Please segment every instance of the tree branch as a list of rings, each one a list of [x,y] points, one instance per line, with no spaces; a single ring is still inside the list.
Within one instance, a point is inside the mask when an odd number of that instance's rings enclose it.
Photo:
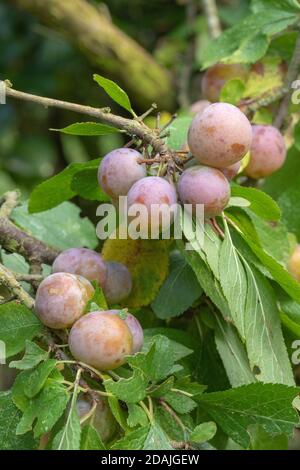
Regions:
[[[141,139],[146,143],[152,146],[155,152],[162,154],[167,153],[167,148],[164,142],[159,137],[158,131],[148,128],[144,123],[137,119],[129,119],[119,116],[117,116],[100,108],[96,108],[89,106],[87,106],[39,96],[18,91],[11,88],[9,81],[5,81],[6,89],[6,96],[20,100],[32,102],[48,107],[53,107],[68,110],[93,117],[116,128],[121,129],[131,136],[137,137]]]
[[[292,84],[297,78],[299,73],[300,65],[300,33],[298,36],[295,47],[292,59],[289,66],[284,88],[287,92],[280,105],[275,119],[273,125],[279,129],[283,126],[285,120],[287,115],[293,91]]]
[[[32,309],[34,305],[34,301],[32,297],[24,290],[11,272],[7,268],[0,264],[0,284],[8,289],[13,295],[16,298],[30,309]]]
[[[221,33],[221,26],[219,18],[216,0],[203,0],[203,4],[208,24],[209,31],[212,38],[217,38]]]
[[[159,103],[160,107],[167,110],[173,109],[175,102],[175,95],[171,76],[167,70],[155,61],[153,57],[136,42],[118,28],[97,8],[85,0],[8,0],[8,4],[13,4],[24,10],[32,13],[37,16],[40,21],[60,32],[78,47],[89,60],[93,66],[100,70],[105,74],[121,83],[133,98],[136,103],[147,109],[153,102]]]

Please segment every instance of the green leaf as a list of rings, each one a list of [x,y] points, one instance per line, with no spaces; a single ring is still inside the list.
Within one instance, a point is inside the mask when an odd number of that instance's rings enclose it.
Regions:
[[[178,316],[185,312],[202,294],[202,290],[193,271],[187,262],[179,252],[172,252],[170,259],[170,263],[169,274],[167,278],[164,282],[156,298],[152,304],[153,309],[158,318],[167,319]]]
[[[279,384],[266,384],[256,383],[226,391],[207,394],[203,394],[199,403],[200,407],[211,416],[221,429],[245,449],[249,447],[250,443],[250,436],[248,432],[249,425],[258,424],[267,432],[272,435],[285,434],[291,437],[294,427],[298,422],[298,415],[292,407],[292,401],[299,392],[297,388],[287,386]]]
[[[24,349],[26,340],[30,340],[39,335],[43,330],[43,326],[36,316],[26,306],[14,301],[1,305],[0,306],[0,340],[5,343],[6,353],[6,357],[11,357]]]
[[[130,429],[127,424],[127,417],[125,412],[121,407],[119,402],[117,398],[113,396],[109,396],[108,398],[108,402],[110,407],[110,409],[114,417],[118,423],[125,432],[129,431]]]
[[[180,393],[173,391],[169,391],[164,395],[163,399],[177,412],[181,414],[185,414],[191,412],[197,405],[195,401],[191,398],[190,397]]]
[[[129,403],[127,404],[128,412],[127,425],[131,428],[135,427],[139,425],[143,427],[147,425],[148,423],[148,418],[145,412],[142,407],[136,404]]]
[[[300,153],[297,146],[293,146],[289,149],[285,163],[281,169],[266,179],[263,184],[262,189],[265,191],[276,200],[282,211],[282,220],[289,231],[294,233],[300,239],[300,218],[299,211],[295,210],[295,207],[297,207],[300,195],[300,174],[299,170],[300,160]],[[295,136],[297,145],[298,135],[300,135],[300,125],[298,125]]]
[[[171,376],[163,382],[161,384],[157,385],[149,390],[148,393],[151,397],[158,398],[163,397],[166,393],[170,391],[174,384],[174,378],[175,377]]]
[[[27,396],[31,398],[38,394],[43,387],[47,379],[56,366],[56,359],[49,359],[44,362],[39,364],[34,370],[30,371],[30,374],[28,375],[28,379],[24,386],[24,391]]]
[[[262,381],[267,382],[275,382],[290,385],[294,384],[293,376],[281,329],[279,314],[274,293],[265,277],[253,267],[252,270],[244,258],[243,263],[246,271],[248,288],[246,300],[245,313],[245,323],[247,332],[246,339],[246,346],[251,368],[257,378]]]
[[[51,430],[63,413],[67,405],[69,399],[69,395],[64,386],[53,381],[49,380],[45,385],[40,394],[39,394],[34,398],[30,400],[17,427],[17,434],[20,435],[24,434],[29,431],[30,431],[34,425],[34,436],[38,437]]]
[[[82,218],[80,215],[81,209],[75,205],[69,202],[64,202],[57,207],[41,213],[32,214],[28,213],[27,207],[26,203],[18,207],[13,211],[12,218],[21,228],[30,233],[38,239],[52,246],[61,250],[73,247],[86,247],[94,250],[98,244],[98,240],[95,232],[95,228],[91,221],[86,217]]]
[[[71,187],[74,192],[81,197],[88,200],[105,202],[106,201],[110,201],[110,198],[103,192],[98,183],[97,174],[97,168],[92,168],[90,169],[86,169],[78,172],[74,175],[71,183]]]
[[[281,216],[281,212],[280,209],[274,200],[264,192],[254,188],[248,188],[240,186],[233,184],[231,190],[231,195],[234,197],[241,197],[248,200],[251,204],[249,208],[252,211],[264,220],[273,221],[279,220]]]
[[[81,437],[80,450],[105,450],[105,447],[100,437],[98,432],[96,430],[92,425],[85,425],[82,430]]]
[[[25,346],[25,355],[21,360],[15,361],[10,362],[9,367],[18,369],[23,370],[30,369],[34,367],[40,363],[48,358],[49,353],[41,348],[36,344],[26,339]]]
[[[81,428],[80,421],[77,410],[77,400],[79,384],[80,370],[77,374],[75,383],[70,404],[65,414],[65,422],[62,428],[57,435],[53,438],[52,449],[55,450],[80,450],[81,434]]]
[[[194,430],[190,433],[189,439],[190,441],[198,443],[202,443],[211,440],[214,436],[216,434],[217,428],[216,424],[213,422],[208,422],[204,423],[199,424],[201,425],[196,426]]]
[[[246,273],[238,252],[233,244],[227,224],[225,224],[225,238],[222,244],[219,261],[220,281],[225,296],[228,302],[233,320],[243,340],[245,340],[245,308],[247,292],[247,280]]]
[[[73,163],[66,168],[60,173],[45,181],[36,186],[30,195],[29,204],[29,212],[31,213],[42,212],[57,206],[63,202],[73,198],[77,194],[71,187],[73,178],[76,173],[86,169],[98,168],[100,162],[100,158],[86,163]]]
[[[131,113],[132,113],[132,109],[130,101],[128,96],[126,92],[119,87],[116,83],[97,74],[94,74],[93,77],[100,87],[102,87],[109,96],[117,103],[122,107]]]
[[[255,424],[257,425],[250,425],[247,430],[250,435],[251,442],[250,446],[251,450],[272,450],[276,451],[283,450],[288,450],[288,439],[287,435],[281,434],[274,436],[270,435],[264,430],[262,426]]]
[[[290,25],[296,22],[297,16],[295,13],[273,8],[267,7],[261,10],[259,14],[252,14],[246,17],[225,32],[215,40],[210,43],[202,52],[202,60],[203,68],[206,68],[216,63],[221,61],[229,63],[254,63],[264,56],[270,35],[276,34],[282,31]]]
[[[199,283],[203,289],[206,294],[218,308],[222,313],[225,318],[230,318],[231,316],[228,304],[223,294],[220,283],[213,274],[211,270],[208,266],[206,262],[202,259],[199,252],[190,250],[186,250],[183,242],[179,241],[178,240],[177,245],[180,249],[182,254],[183,254],[194,271],[197,277]]]
[[[220,316],[215,317],[216,322],[215,327],[215,338],[217,349],[222,360],[228,377],[232,387],[237,387],[255,382],[257,380],[251,370],[249,362],[245,348],[234,326],[226,321]]]
[[[51,129],[52,131],[56,131],[67,134],[81,136],[97,136],[108,135],[121,132],[120,130],[105,124],[98,123],[92,122],[81,122],[79,123],[75,123],[61,129]]]
[[[17,435],[16,432],[17,426],[21,418],[21,414],[14,404],[12,400],[12,395],[10,391],[8,392],[1,392],[0,395],[0,450],[27,450],[36,449],[37,444],[31,432],[21,436]]]
[[[192,348],[195,343],[191,343],[189,335],[186,332],[171,328],[151,328],[147,329],[144,329],[144,343],[143,352],[149,351],[154,340],[155,342],[157,338],[154,338],[158,335],[166,336],[168,338],[171,352],[173,358],[175,362],[177,362],[182,359],[192,354]]]
[[[227,82],[226,82],[221,92],[220,99],[221,102],[229,103],[235,105],[239,103],[239,102],[243,96],[245,89],[245,85],[241,79],[234,79]]]
[[[175,362],[176,362],[174,350],[170,341],[167,337],[158,335],[153,337],[151,346],[148,352],[146,353],[141,352],[133,356],[129,356],[127,361],[130,366],[141,370],[149,380],[156,382],[160,381],[171,375]]]
[[[108,310],[108,306],[102,289],[97,281],[92,281],[92,284],[94,288],[94,292],[93,296],[88,303],[86,307],[86,312],[90,312],[101,309],[106,310]]]
[[[34,369],[25,370],[18,374],[12,388],[13,398],[15,404],[20,410],[24,412],[29,403],[29,399],[33,397],[39,393],[44,386],[49,376],[54,369],[57,362],[53,359],[48,359],[48,360],[40,364]]]
[[[192,121],[192,116],[186,116],[184,117],[180,117],[174,120],[168,128],[169,135],[166,139],[167,146],[173,150],[179,150],[187,142],[188,130]]]
[[[144,444],[149,432],[149,426],[144,426],[132,431],[128,433],[122,438],[113,444],[111,450],[139,450],[143,449]]]
[[[144,442],[143,449],[144,450],[173,450],[172,446],[170,444],[166,434],[165,433],[159,425],[158,423],[155,423],[151,425],[151,426],[147,436]]]
[[[131,377],[127,379],[123,378],[115,382],[112,380],[108,380],[103,383],[105,387],[107,392],[111,393],[121,400],[125,402],[132,403],[137,403],[145,398],[146,394],[146,389],[148,382],[148,380],[143,371],[136,369]]]

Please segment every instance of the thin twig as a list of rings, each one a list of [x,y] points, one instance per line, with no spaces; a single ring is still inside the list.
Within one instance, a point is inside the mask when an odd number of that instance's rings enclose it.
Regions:
[[[136,119],[129,119],[115,115],[102,108],[97,108],[59,100],[50,98],[43,97],[18,91],[12,88],[11,87],[9,82],[5,81],[6,89],[6,96],[9,97],[42,105],[46,107],[53,107],[67,110],[94,117],[100,121],[119,129],[123,130],[128,134],[132,136],[136,136],[148,144],[152,146],[157,153],[167,153],[168,150],[164,142],[160,139],[155,130],[149,128],[142,122]]]
[[[3,197],[3,201],[0,208],[0,217],[9,217],[14,208],[18,205],[20,195],[19,191],[15,190],[17,191],[10,191],[5,193]]]
[[[1,264],[0,265],[0,285],[4,286],[12,293],[14,297],[27,307],[30,309],[32,309],[34,305],[34,301],[32,297],[24,290],[14,276],[11,271]]]

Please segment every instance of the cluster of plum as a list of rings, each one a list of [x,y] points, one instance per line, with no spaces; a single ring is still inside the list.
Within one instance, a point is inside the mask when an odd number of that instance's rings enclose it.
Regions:
[[[285,142],[280,132],[275,127],[258,125],[252,126],[244,113],[235,106],[227,103],[218,103],[210,104],[205,102],[201,110],[197,112],[192,121],[188,133],[188,140],[183,149],[187,151],[190,156],[188,162],[184,165],[182,173],[178,177],[177,186],[162,176],[147,175],[146,167],[141,154],[134,149],[124,148],[114,150],[105,156],[99,167],[99,184],[115,203],[120,196],[127,196],[128,212],[133,204],[141,204],[146,207],[148,214],[151,214],[151,207],[167,205],[171,208],[179,199],[182,203],[191,205],[193,209],[198,205],[203,205],[205,218],[212,218],[222,213],[230,198],[230,186],[229,181],[238,174],[243,157],[250,151],[250,161],[244,172],[247,176],[258,179],[269,175],[280,168],[284,162],[286,154]],[[159,219],[150,218],[150,224],[162,224]]]
[[[100,254],[88,249],[80,248],[74,248],[62,252],[53,263],[53,273],[43,280],[37,291],[35,309],[42,323],[53,329],[64,329],[71,328],[69,335],[69,347],[72,354],[77,360],[101,370],[113,369],[123,364],[125,356],[133,354],[141,350],[143,343],[143,331],[138,321],[133,315],[122,310],[94,311],[86,314],[87,307],[91,302],[95,292],[91,281],[97,281],[102,287],[110,304],[116,304],[129,295],[131,288],[131,279],[130,274],[126,267],[118,263],[105,263]]]

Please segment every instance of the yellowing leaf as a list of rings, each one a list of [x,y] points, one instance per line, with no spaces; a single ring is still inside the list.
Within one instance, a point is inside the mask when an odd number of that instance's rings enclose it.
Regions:
[[[124,302],[128,307],[139,307],[150,304],[154,299],[160,287],[167,276],[169,259],[168,250],[170,240],[136,240],[128,239],[124,240],[116,239],[108,239],[104,244],[102,253],[105,260],[119,262],[127,266],[132,276],[133,286],[131,294]]]
[[[250,97],[252,98],[260,96],[273,89],[280,88],[283,84],[283,78],[284,74],[281,68],[281,59],[277,58],[267,58],[254,65],[252,69],[249,74],[244,93],[244,97]]]

